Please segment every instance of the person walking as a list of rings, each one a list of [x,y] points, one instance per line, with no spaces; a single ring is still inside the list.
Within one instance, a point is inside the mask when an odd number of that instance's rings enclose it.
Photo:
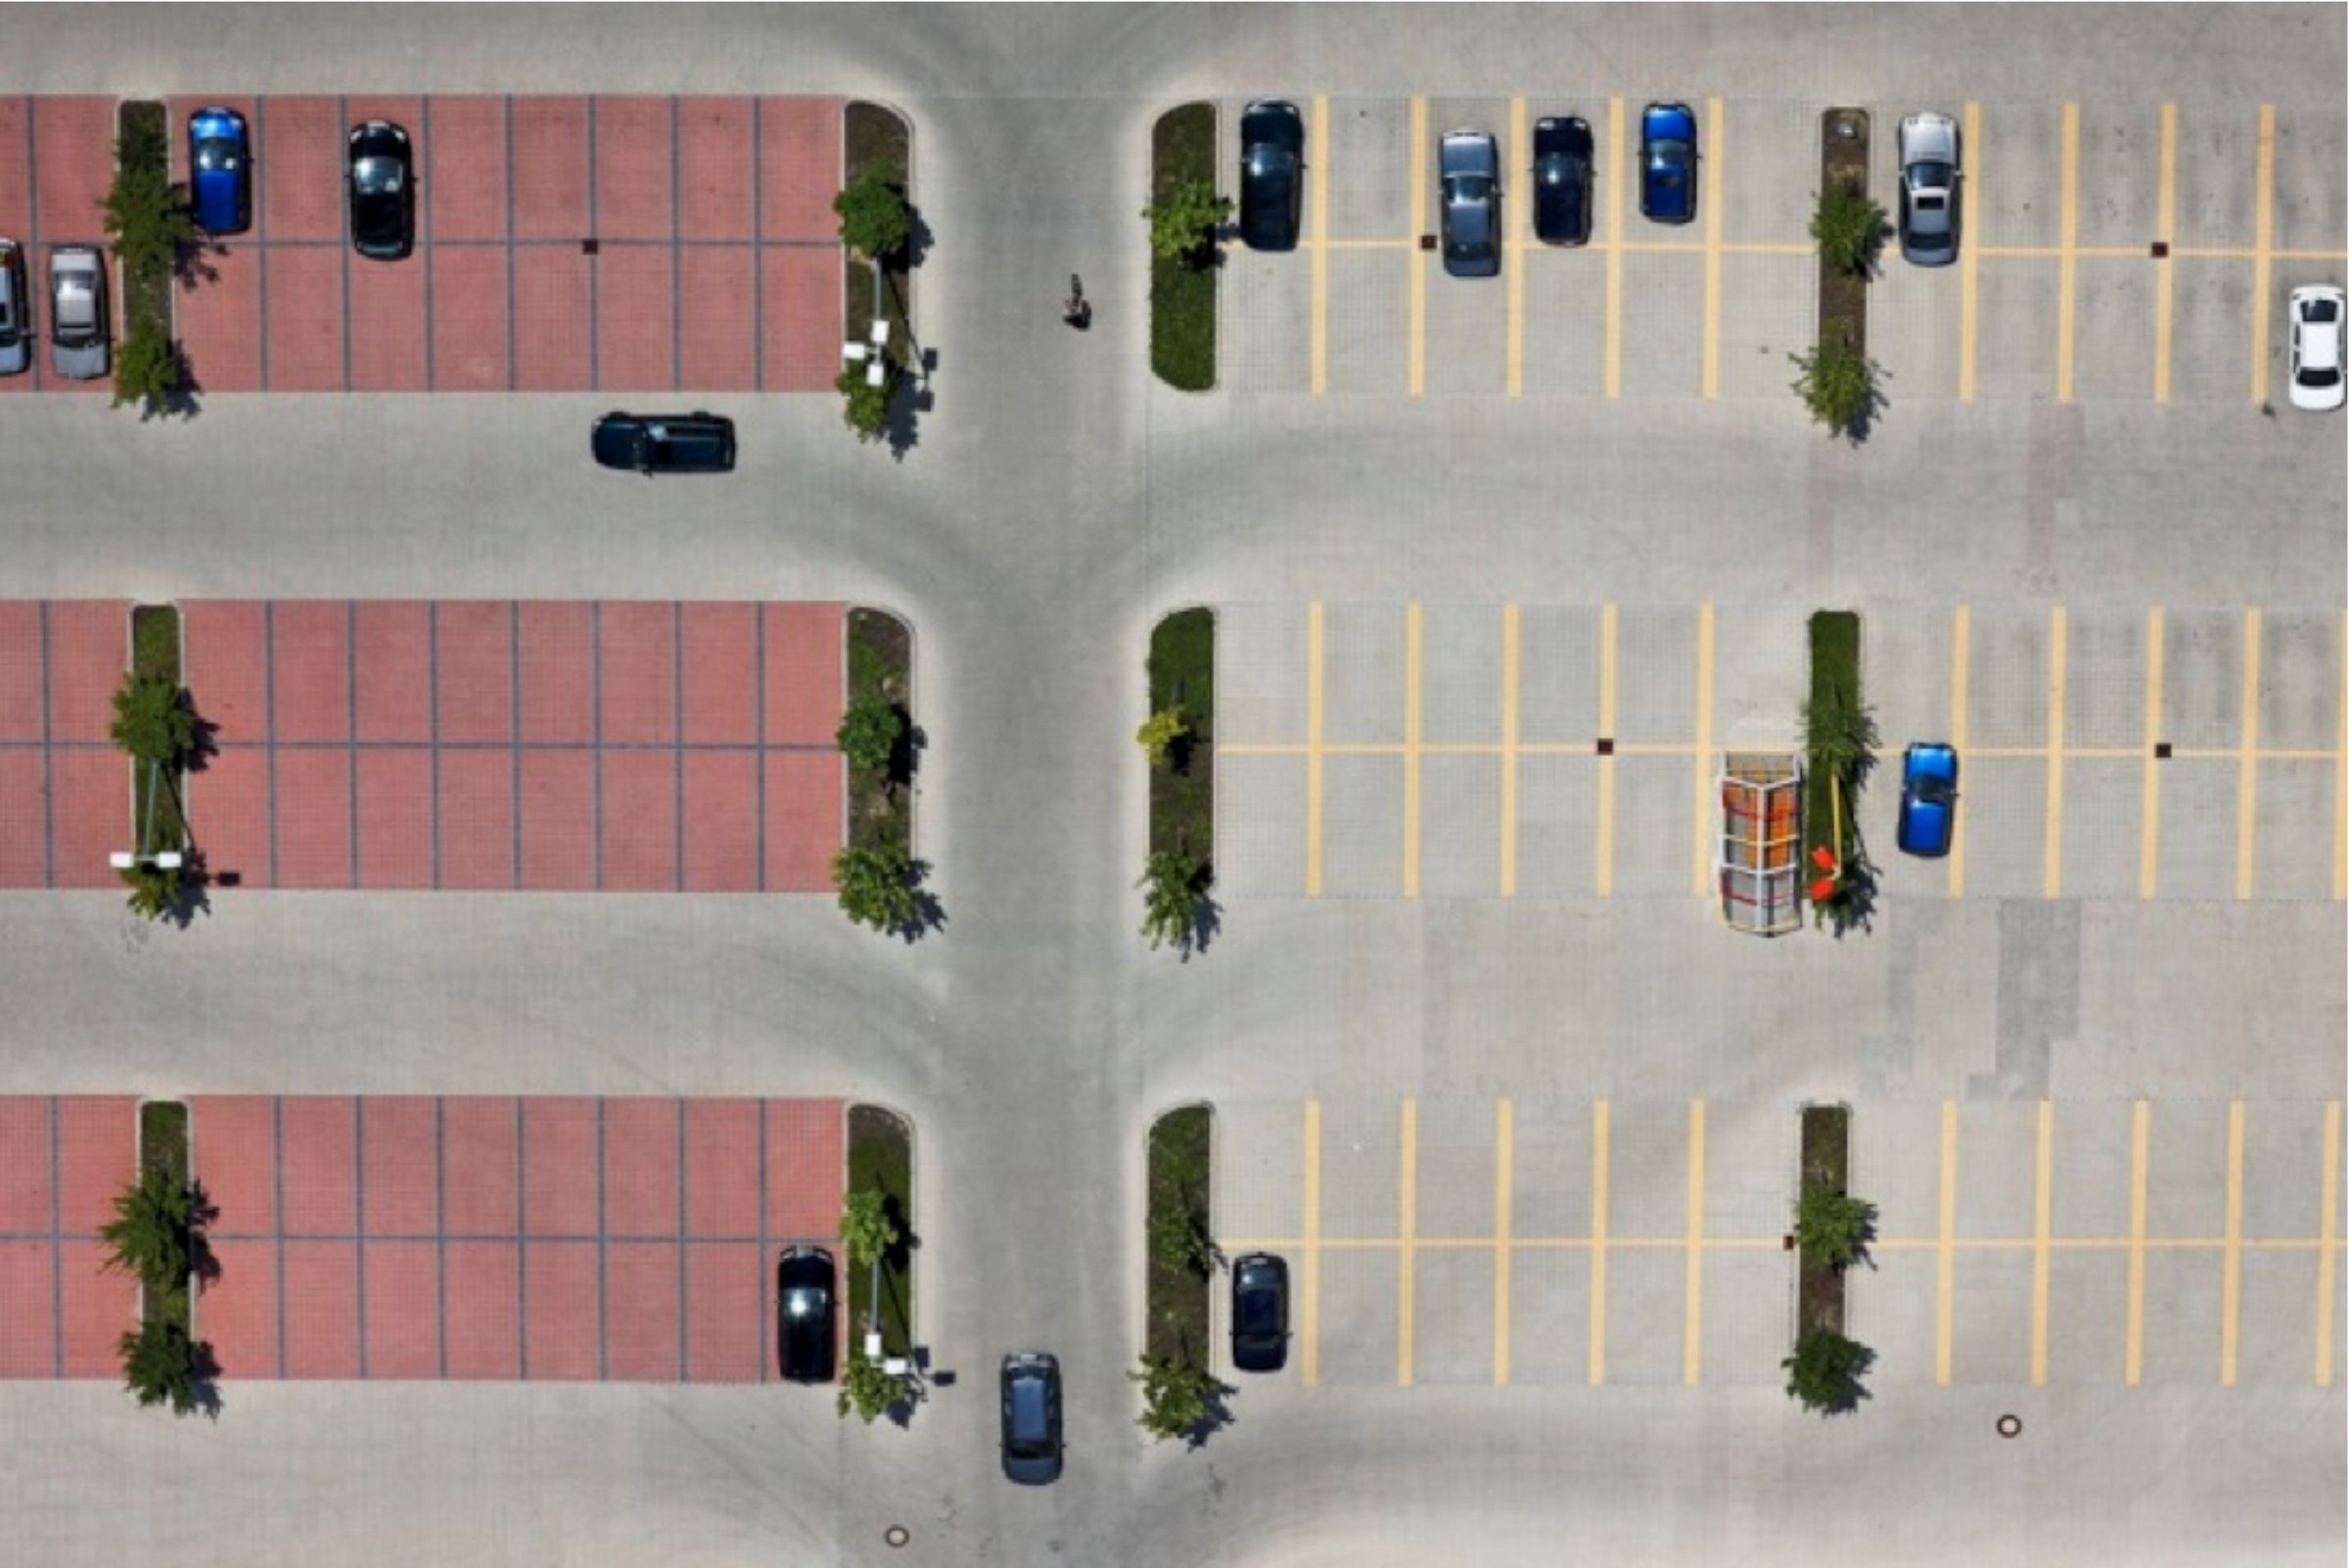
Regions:
[[[1088,329],[1092,313],[1090,302],[1084,299],[1081,276],[1072,274],[1070,281],[1070,294],[1064,304],[1064,320],[1068,325],[1081,331]]]

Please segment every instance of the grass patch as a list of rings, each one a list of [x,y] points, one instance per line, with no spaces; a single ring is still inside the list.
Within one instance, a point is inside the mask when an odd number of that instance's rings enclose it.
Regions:
[[[162,1170],[175,1184],[185,1186],[190,1180],[189,1113],[187,1105],[178,1101],[149,1101],[141,1106],[139,1122],[140,1158],[144,1165]],[[192,1332],[193,1322],[190,1291],[184,1288],[168,1291],[143,1290],[143,1318],[169,1323],[184,1332]]]
[[[1168,616],[1154,628],[1147,665],[1152,714],[1180,706],[1187,730],[1149,770],[1151,851],[1188,853],[1204,863],[1212,860],[1214,830],[1215,620],[1211,609],[1193,608]]]
[[[1154,375],[1178,390],[1204,392],[1215,387],[1217,348],[1217,266],[1192,259],[1152,256],[1150,306],[1151,362]],[[1216,113],[1211,103],[1199,102],[1180,106],[1160,116],[1152,132],[1152,202],[1185,180],[1214,178],[1217,129]]]
[[[1149,1134],[1146,1231],[1148,1242],[1146,1354],[1203,1364],[1207,1363],[1212,1269],[1201,1269],[1176,1247],[1166,1244],[1167,1238],[1188,1232],[1204,1239],[1212,1236],[1209,1208],[1212,1185],[1212,1109],[1200,1105],[1178,1108],[1159,1118]]]
[[[1820,610],[1809,622],[1811,703],[1814,709],[1841,698],[1856,708],[1862,706],[1860,620],[1854,612]],[[1807,760],[1808,786],[1805,801],[1805,876],[1817,874],[1812,852],[1823,847],[1846,862],[1857,846],[1853,818],[1858,779],[1845,769],[1839,779],[1844,794],[1840,843],[1830,781],[1839,771],[1813,750]]]
[[[139,605],[132,610],[132,672],[135,677],[154,676],[167,681],[176,689],[182,685],[180,659],[181,634],[179,613],[174,605]],[[181,778],[175,769],[162,769],[156,775],[161,786],[154,804],[150,849],[183,849],[189,841],[182,807]],[[148,830],[151,784],[150,770],[133,761],[133,836]]]
[[[1805,1106],[1801,1116],[1800,1187],[1824,1186],[1837,1193],[1847,1190],[1850,1112],[1847,1106]],[[1800,1261],[1797,1336],[1819,1328],[1841,1334],[1845,1320],[1845,1271],[1804,1254]]]
[[[874,770],[851,766],[849,773],[849,845],[857,849],[897,848],[911,852],[912,780],[917,753],[910,701],[911,634],[904,623],[886,612],[856,606],[849,612],[847,630],[850,702],[879,701],[896,710],[903,729],[886,766]]]
[[[1819,260],[1819,343],[1842,343],[1865,358],[1867,272],[1844,267],[1822,254]],[[1830,109],[1822,118],[1821,193],[1854,190],[1865,200],[1868,181],[1869,118],[1864,112]],[[1839,124],[1856,124],[1859,134],[1847,138],[1836,133]]]
[[[889,1214],[899,1234],[899,1241],[884,1255],[881,1276],[880,1327],[886,1356],[902,1357],[912,1355],[913,1293],[911,1258],[915,1238],[911,1171],[911,1134],[909,1127],[895,1114],[873,1105],[851,1105],[848,1115],[848,1179],[850,1192],[877,1188],[885,1194]],[[860,1346],[871,1309],[871,1269],[848,1268],[849,1334]]]
[[[905,121],[892,110],[867,101],[851,101],[844,113],[844,184],[870,170],[883,171],[909,196],[910,131]],[[915,369],[910,329],[910,258],[901,253],[887,259],[882,267],[881,312],[891,324],[890,357],[903,369]],[[870,266],[843,247],[844,341],[868,342],[874,315],[874,291]]]
[[[161,261],[131,261],[120,268],[124,337],[144,329],[168,342],[171,330],[171,292],[175,270],[167,258]],[[165,105],[155,101],[128,101],[119,105],[117,122],[117,154],[123,165],[137,165],[168,182],[169,148]]]

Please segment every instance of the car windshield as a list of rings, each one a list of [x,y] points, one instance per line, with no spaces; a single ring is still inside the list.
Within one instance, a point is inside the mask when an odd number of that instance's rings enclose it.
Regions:
[[[1265,1335],[1276,1332],[1278,1327],[1275,1294],[1271,1289],[1260,1286],[1241,1291],[1238,1306],[1239,1328],[1246,1334]]]
[[[821,1291],[811,1287],[798,1287],[787,1292],[784,1298],[784,1309],[786,1315],[794,1319],[809,1319],[823,1316],[826,1307],[825,1296]]]
[[[1955,170],[1949,163],[1937,161],[1919,161],[1910,165],[1908,173],[1910,184],[1916,189],[1942,189],[1953,183]]]
[[[1688,152],[1688,142],[1676,138],[1663,138],[1650,143],[1650,161],[1654,166],[1682,160]]]
[[[232,169],[237,166],[238,149],[234,141],[224,137],[206,137],[197,142],[195,154],[196,167],[201,170],[215,170]]]
[[[1925,804],[1940,805],[1947,804],[1953,797],[1953,791],[1949,782],[1939,776],[1925,775],[1917,779],[1915,789],[1916,798]]]
[[[380,157],[369,157],[359,161],[354,169],[354,178],[360,190],[373,194],[394,194],[400,189],[402,176],[400,166],[396,161]]]
[[[1566,183],[1569,177],[1571,165],[1565,155],[1554,153],[1540,160],[1536,166],[1537,177],[1544,184],[1557,185]]]

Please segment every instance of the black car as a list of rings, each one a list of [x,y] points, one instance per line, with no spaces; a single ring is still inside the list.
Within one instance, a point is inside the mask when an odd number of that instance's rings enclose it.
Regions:
[[[1241,161],[1239,229],[1243,242],[1257,251],[1287,252],[1296,248],[1300,230],[1304,122],[1297,107],[1284,101],[1267,100],[1249,104],[1240,120]]]
[[[832,1381],[837,1363],[834,1337],[835,1271],[833,1259],[828,1252],[814,1246],[795,1246],[784,1251],[777,1267],[776,1281],[778,1357],[782,1378],[793,1382],[819,1383]]]
[[[1232,1357],[1234,1365],[1245,1372],[1278,1372],[1285,1363],[1285,1346],[1288,1335],[1288,1273],[1284,1260],[1274,1255],[1254,1252],[1237,1259],[1232,1266],[1231,1310]]]
[[[720,473],[732,471],[735,459],[734,430],[730,420],[708,413],[638,415],[615,411],[598,420],[592,429],[591,447],[596,462],[607,468],[637,471],[648,476],[659,473]]]
[[[1005,1357],[1001,1368],[1002,1435],[1002,1465],[1007,1478],[1022,1485],[1042,1485],[1056,1480],[1061,1472],[1062,1428],[1060,1373],[1056,1359],[1045,1353],[1022,1353]]]
[[[1589,238],[1592,173],[1592,136],[1588,122],[1579,117],[1544,117],[1536,121],[1533,133],[1534,222],[1538,238],[1545,243],[1566,246],[1583,246]]]
[[[412,246],[414,206],[412,161],[408,135],[400,126],[385,120],[371,120],[352,127],[347,140],[347,181],[350,236],[356,253],[373,259],[395,260],[409,255]]]

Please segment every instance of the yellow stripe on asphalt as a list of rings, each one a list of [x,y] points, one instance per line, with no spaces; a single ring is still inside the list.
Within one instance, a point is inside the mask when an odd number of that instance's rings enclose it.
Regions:
[[[2068,654],[2068,624],[2065,609],[2060,605],[2050,608],[2050,630],[2047,787],[2043,895],[2051,899],[2060,897],[2062,874],[2062,819],[2065,706]]]
[[[2154,748],[2160,737],[2166,650],[2163,607],[2156,605],[2148,611],[2146,629],[2146,693],[2144,710],[2141,854],[2141,899],[2150,899],[2155,896],[2158,878],[2158,838],[2160,792],[2158,764]]]
[[[1509,1380],[1510,1295],[1513,1231],[1513,1104],[1507,1097],[1497,1100],[1496,1115],[1496,1184],[1494,1229],[1494,1344],[1493,1380],[1496,1386],[1505,1386]]]
[[[1701,898],[1709,889],[1712,853],[1711,784],[1715,645],[1714,604],[1707,602],[1698,607],[1697,682],[1693,761],[1694,783],[1693,868],[1691,892]]]
[[[1611,399],[1621,395],[1622,309],[1623,259],[1625,247],[1624,212],[1625,115],[1623,98],[1610,99],[1606,161],[1608,215],[1607,219],[1603,375],[1605,395]]]
[[[2067,403],[2073,399],[2076,286],[2077,206],[2079,147],[2079,111],[2077,103],[2066,103],[2063,114],[2061,138],[2056,400]]]
[[[2234,896],[2236,900],[2248,899],[2253,892],[2258,772],[2259,698],[2262,647],[2261,613],[2254,607],[2245,612],[2243,638],[2243,669],[2241,741],[2238,769],[2238,797]]]
[[[2039,1105],[2031,1314],[2031,1383],[2036,1387],[2047,1383],[2049,1296],[2053,1114],[2051,1101],[2042,1099]]]
[[[1686,1211],[1685,1291],[1686,1295],[1683,1352],[1683,1383],[1692,1387],[1700,1382],[1702,1325],[1703,1222],[1705,1173],[1705,1102],[1692,1099],[1688,1112],[1688,1162]]]
[[[2317,1298],[2317,1336],[2314,1380],[2319,1387],[2331,1387],[2333,1375],[2333,1323],[2335,1314],[2342,1105],[2337,1099],[2326,1103],[2324,1117]]]
[[[1976,229],[1979,204],[1973,192],[1981,177],[1982,161],[1979,103],[1967,103],[1963,112],[1963,168],[1959,189],[1961,242],[1958,397],[1967,403],[1975,398],[1978,326],[1978,261],[1980,251]]]
[[[1313,99],[1313,119],[1309,166],[1313,237],[1311,273],[1311,392],[1315,397],[1325,394],[1327,378],[1328,220],[1328,102],[1325,95]]]
[[[1318,1099],[1305,1101],[1303,1165],[1304,1169],[1303,1266],[1299,1307],[1299,1336],[1302,1383],[1311,1387],[1318,1382],[1318,1283],[1320,1241],[1320,1181],[1321,1117]]]
[[[1414,1239],[1416,1212],[1417,1111],[1415,1098],[1405,1098],[1402,1103],[1400,1142],[1399,1221],[1398,1386],[1408,1387],[1413,1383],[1415,1267]]]
[[[1970,609],[1961,603],[1953,614],[1951,743],[1962,760],[1967,754],[1968,743]],[[1961,798],[1952,819],[1952,837],[1948,859],[1948,893],[1953,899],[1964,897],[1964,859],[1966,811]]]
[[[2141,1098],[2132,1105],[2130,1226],[2128,1262],[2125,1345],[2125,1384],[2134,1387],[2141,1383],[2143,1314],[2144,1253],[2146,1236],[2146,1206],[2150,1102]]]
[[[2271,281],[2270,274],[2273,234],[2273,194],[2276,143],[2275,107],[2263,104],[2259,109],[2255,185],[2255,236],[2253,253],[2250,401],[2261,405],[2267,402]]]
[[[1717,398],[1719,386],[1722,239],[1721,202],[1724,182],[1722,171],[1724,155],[1723,101],[1715,96],[1707,100],[1706,119],[1700,144],[1707,148],[1706,167],[1703,172],[1706,213],[1701,394],[1706,399]]]
[[[1404,769],[1404,835],[1402,869],[1403,897],[1415,898],[1419,895],[1421,804],[1421,766],[1420,746],[1422,731],[1423,609],[1414,601],[1405,607],[1405,666]]]
[[[1594,893],[1600,899],[1611,898],[1612,888],[1616,759],[1612,754],[1597,757],[1596,845],[1594,854]],[[1618,613],[1616,604],[1607,603],[1601,611],[1599,675],[1599,737],[1612,738],[1616,719],[1616,691]]]
[[[1517,756],[1520,691],[1520,606],[1512,602],[1503,607],[1500,779],[1499,892],[1502,899],[1514,898],[1516,877],[1517,806]]]
[[[1416,95],[1410,101],[1409,164],[1411,171],[1409,240],[1407,388],[1410,396],[1420,396],[1424,391],[1426,254],[1418,247],[1419,236],[1427,231],[1427,168],[1428,155],[1425,97]]]
[[[1609,1102],[1602,1098],[1592,1103],[1592,1216],[1590,1233],[1590,1296],[1589,1301],[1589,1382],[1595,1386],[1605,1382],[1605,1348],[1607,1278],[1607,1231],[1609,1161]]]
[[[2170,399],[2174,303],[2175,261],[2165,258],[2157,261],[2155,275],[2153,395],[2156,402],[2166,402]],[[2177,115],[2175,104],[2163,104],[2160,115],[2157,214],[2155,240],[2165,247],[2174,245]]]
[[[1940,1160],[1939,1223],[1937,1252],[1936,1321],[1936,1383],[1945,1386],[1951,1382],[1952,1359],[1958,1147],[1958,1107],[1955,1101],[1942,1102]]]
[[[1531,255],[1527,215],[1534,194],[1530,172],[1522,198],[1507,201],[1504,178],[1503,204],[1509,229],[1504,262],[1506,273],[1506,310],[1505,388],[1507,396],[1516,397],[1522,393],[1524,332],[1524,275]],[[1511,99],[1510,157],[1529,146],[1526,100],[1521,96]]]
[[[2236,1099],[2230,1102],[2227,1132],[2226,1225],[2222,1302],[2220,1385],[2231,1387],[2236,1383],[2237,1360],[2242,1202],[2243,1133],[2243,1101]]]
[[[1322,603],[1315,601],[1308,606],[1308,742],[1307,753],[1306,897],[1316,898],[1321,896],[1323,861],[1323,803],[1324,623]]]

